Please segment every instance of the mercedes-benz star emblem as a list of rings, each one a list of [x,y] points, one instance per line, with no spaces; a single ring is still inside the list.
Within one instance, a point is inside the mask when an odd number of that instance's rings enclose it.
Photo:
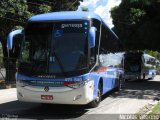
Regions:
[[[48,92],[49,91],[49,87],[47,85],[44,89],[45,92]]]

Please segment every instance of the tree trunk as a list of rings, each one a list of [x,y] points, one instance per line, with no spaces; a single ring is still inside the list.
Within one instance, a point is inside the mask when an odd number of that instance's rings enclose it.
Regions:
[[[11,59],[13,58],[9,58],[6,60],[5,61],[6,75],[6,82],[7,84],[14,83],[15,83],[16,80],[15,79],[16,68],[16,64],[15,60]]]
[[[9,58],[7,47],[6,41],[5,40],[1,40],[2,47],[3,51],[3,57],[4,55],[3,59],[3,63],[6,70],[5,82],[8,84],[10,83],[14,83],[15,81],[16,66],[16,59]]]

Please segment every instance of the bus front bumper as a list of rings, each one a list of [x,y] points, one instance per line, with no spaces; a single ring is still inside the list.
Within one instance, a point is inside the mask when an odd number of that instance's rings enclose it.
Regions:
[[[17,97],[19,101],[29,102],[42,103],[60,104],[75,104],[79,105],[86,104],[90,102],[94,99],[93,96],[94,89],[94,85],[93,81],[91,81],[87,83],[88,84],[80,88],[76,89],[65,90],[65,87],[63,91],[63,88],[48,88],[51,89],[47,92],[44,91],[44,87],[39,87],[35,88],[30,86],[31,87],[24,87],[17,85]]]

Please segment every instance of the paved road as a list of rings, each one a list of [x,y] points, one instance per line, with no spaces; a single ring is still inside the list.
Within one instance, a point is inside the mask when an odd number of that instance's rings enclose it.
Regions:
[[[0,112],[1,116],[0,117],[5,117],[27,119],[42,119],[46,118],[53,119],[72,119],[81,120],[88,119],[92,120],[94,119],[101,120],[107,119],[105,120],[110,120],[114,119],[115,120],[119,119],[119,114],[129,114],[129,113],[133,114],[138,112],[140,108],[141,108],[148,104],[153,102],[153,99],[155,99],[159,96],[160,98],[160,76],[157,76],[154,80],[130,82],[126,83],[126,89],[119,92],[114,92],[114,91],[107,94],[103,97],[103,100],[98,108],[90,108],[87,106],[81,106],[59,105],[48,105],[44,106],[40,104],[18,102],[16,98],[16,89],[0,90]]]

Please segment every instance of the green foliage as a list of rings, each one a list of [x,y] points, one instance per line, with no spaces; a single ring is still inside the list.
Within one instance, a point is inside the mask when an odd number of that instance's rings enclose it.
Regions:
[[[11,0],[5,1],[7,0],[1,0],[0,3],[0,9],[1,7],[0,12],[0,38],[2,45],[4,57],[8,57],[6,45],[6,41],[8,33],[13,30],[16,26],[24,26],[26,21],[27,21],[28,17],[30,17],[32,15],[28,10],[27,1],[25,0]]]
[[[82,11],[88,11],[90,10],[86,7],[81,7]]]
[[[134,25],[139,22],[140,22],[142,18],[146,15],[146,12],[144,10],[133,8],[130,9],[130,14],[129,19],[130,17],[130,22],[133,26]]]
[[[81,0],[54,0],[54,4],[55,3],[52,9],[55,11],[70,11],[77,10],[77,9],[79,5],[79,1],[83,1]]]
[[[47,4],[43,4],[39,6],[39,13],[47,13],[51,11],[51,6],[45,5]]]
[[[146,50],[144,52],[154,57],[158,60],[160,61],[160,53],[158,51]]]
[[[57,11],[72,11],[77,9],[79,5],[79,1],[83,1],[81,0],[46,0],[48,1],[44,0],[27,0],[27,3],[29,7],[29,11],[35,14],[44,13],[54,11],[52,12]]]
[[[160,74],[160,66],[158,66],[156,67],[157,73],[159,76]]]
[[[114,30],[118,35],[123,42],[126,49],[127,50],[146,50],[144,49],[155,50],[160,51],[160,45],[159,47],[160,41],[159,42],[160,38],[159,32],[160,30],[160,1],[158,0],[122,0],[121,4],[119,6],[115,7],[111,10],[111,17],[112,15],[114,26],[115,24]]]
[[[151,115],[151,114],[154,115],[158,114],[156,115],[160,114],[160,102],[158,102],[158,104],[151,110],[153,111],[148,114]]]

